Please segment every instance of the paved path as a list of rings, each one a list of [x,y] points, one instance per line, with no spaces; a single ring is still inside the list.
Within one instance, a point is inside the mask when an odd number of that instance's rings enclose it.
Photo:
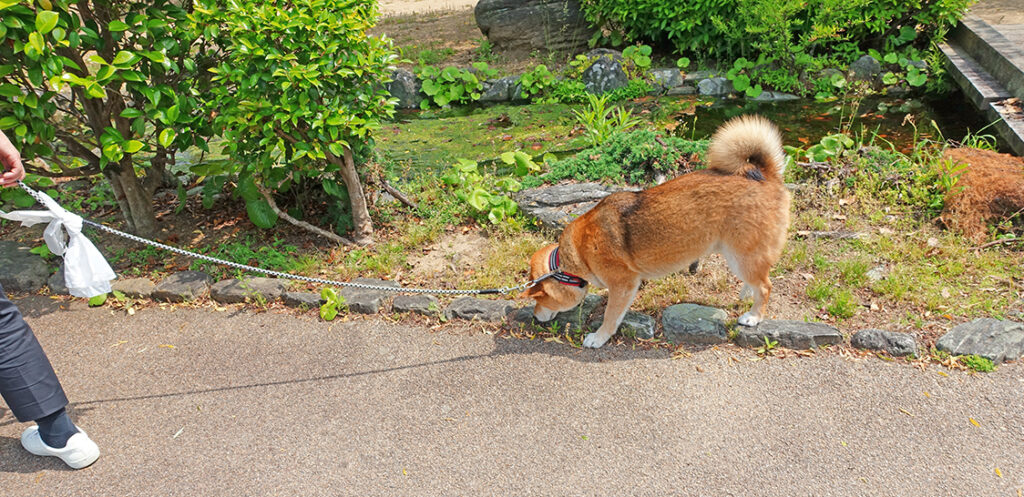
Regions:
[[[72,399],[72,414],[100,444],[104,454],[93,467],[74,473],[54,460],[29,456],[16,439],[24,427],[0,406],[0,490],[10,496],[212,496],[655,495],[962,495],[1017,496],[1024,483],[1024,365],[1004,365],[992,374],[971,376],[934,367],[924,370],[874,359],[856,361],[831,353],[811,358],[757,360],[751,351],[725,347],[673,361],[666,351],[633,351],[621,346],[586,352],[560,344],[498,337],[470,327],[438,331],[415,325],[395,325],[379,319],[332,324],[280,314],[232,310],[144,310],[132,317],[75,303],[68,310],[41,296],[20,300]]]

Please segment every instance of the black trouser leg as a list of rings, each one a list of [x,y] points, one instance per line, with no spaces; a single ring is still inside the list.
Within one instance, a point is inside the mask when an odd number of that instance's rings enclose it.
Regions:
[[[16,418],[22,422],[32,421],[56,412],[67,405],[68,400],[52,367],[37,339],[14,303],[7,298],[0,285],[0,393]]]

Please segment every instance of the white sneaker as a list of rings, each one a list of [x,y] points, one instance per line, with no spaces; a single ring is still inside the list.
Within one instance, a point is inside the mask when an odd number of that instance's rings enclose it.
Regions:
[[[73,469],[82,469],[94,463],[100,455],[99,448],[80,427],[78,432],[69,438],[64,448],[51,448],[41,438],[37,424],[26,429],[21,436],[22,446],[30,453],[40,456],[57,456]]]

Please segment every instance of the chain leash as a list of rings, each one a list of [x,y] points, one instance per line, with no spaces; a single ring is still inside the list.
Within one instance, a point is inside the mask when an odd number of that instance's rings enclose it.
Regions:
[[[552,272],[517,286],[485,289],[458,290],[452,289],[431,289],[398,287],[339,281],[291,274],[247,265],[221,259],[171,246],[121,231],[83,218],[83,224],[94,227],[102,231],[146,245],[177,254],[245,271],[259,273],[278,278],[295,280],[326,285],[378,291],[415,294],[456,295],[482,295],[507,294],[522,291],[555,274]],[[19,180],[19,186],[40,203],[46,205],[40,194]]]

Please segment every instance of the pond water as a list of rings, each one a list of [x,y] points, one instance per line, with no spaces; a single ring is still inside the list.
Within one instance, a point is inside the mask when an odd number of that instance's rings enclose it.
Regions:
[[[681,136],[709,137],[721,123],[737,115],[755,113],[769,118],[779,126],[786,145],[801,147],[816,143],[823,137],[843,129],[879,146],[886,146],[890,143],[903,152],[911,150],[916,139],[945,140],[959,141],[970,132],[975,133],[988,125],[972,106],[958,95],[940,101],[916,99],[908,100],[874,97],[858,102],[820,102],[804,99],[781,102],[756,102],[740,100],[721,100],[697,107],[694,116],[680,118],[688,127],[677,134]],[[981,133],[996,135],[994,130],[988,128]]]
[[[720,124],[734,116],[749,113],[762,114],[779,125],[786,145],[803,148],[816,143],[824,136],[845,130],[869,143],[906,152],[912,149],[915,139],[960,140],[969,132],[996,135],[991,128],[982,130],[988,124],[960,94],[954,94],[941,100],[870,98],[857,102],[821,102],[805,99],[782,102],[757,102],[740,99],[713,100],[690,96],[647,98],[624,104],[638,116],[666,134],[695,139],[708,138]],[[458,158],[488,161],[509,150],[523,150],[537,156],[550,152],[563,156],[585,147],[572,110],[581,107],[556,104],[532,104],[528,105],[471,106],[431,111],[402,111],[377,134],[376,147],[389,158],[429,170],[444,169]]]

